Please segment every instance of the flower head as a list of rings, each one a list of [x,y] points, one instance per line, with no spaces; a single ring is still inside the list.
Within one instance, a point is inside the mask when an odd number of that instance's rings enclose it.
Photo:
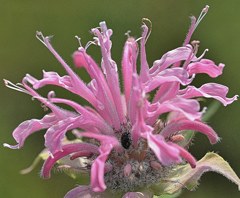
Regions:
[[[5,80],[6,86],[28,94],[42,103],[50,112],[41,119],[34,119],[23,122],[14,130],[13,136],[18,145],[4,145],[13,149],[22,147],[26,138],[33,133],[42,129],[47,129],[45,136],[45,147],[49,155],[45,160],[41,173],[44,178],[49,178],[54,164],[58,163],[60,168],[67,168],[81,172],[90,172],[90,186],[80,186],[67,193],[66,198],[107,196],[105,192],[122,194],[124,198],[137,197],[151,197],[155,191],[150,187],[160,183],[173,176],[176,168],[188,163],[192,169],[199,170],[197,160],[187,151],[191,138],[186,137],[189,131],[196,131],[206,135],[212,145],[217,143],[219,138],[215,131],[201,120],[206,108],[200,108],[199,97],[212,98],[219,101],[225,106],[236,100],[237,96],[227,99],[228,87],[215,83],[207,83],[198,88],[190,85],[197,74],[206,74],[213,78],[217,77],[222,74],[224,64],[216,65],[213,61],[203,58],[205,52],[198,57],[197,54],[199,42],[195,41],[189,43],[192,35],[197,26],[209,8],[205,7],[197,21],[193,16],[189,31],[183,45],[166,53],[150,67],[147,60],[145,45],[149,34],[149,29],[143,20],[142,31],[142,36],[138,39],[129,36],[124,46],[121,71],[123,78],[123,94],[121,91],[118,68],[116,63],[111,57],[111,49],[112,43],[110,39],[113,32],[107,26],[105,22],[101,22],[99,28],[94,28],[90,31],[94,34],[94,41],[90,41],[85,47],[80,46],[72,57],[77,68],[85,68],[92,80],[87,84],[73,71],[54,49],[50,42],[50,37],[45,37],[41,32],[37,32],[37,37],[52,53],[65,69],[67,75],[61,77],[55,72],[49,72],[43,71],[43,78],[39,80],[28,74],[23,78],[22,83],[17,85]],[[90,106],[83,106],[71,100],[56,97],[54,91],[50,91],[46,99],[34,91],[46,85],[52,85],[59,86],[83,98],[88,102]],[[87,48],[92,44],[99,46],[102,54],[101,68],[97,64],[87,52]],[[66,134],[70,130],[76,137],[75,141],[66,140]],[[70,106],[74,111],[65,110],[57,105],[64,104]],[[140,70],[138,73],[137,64],[138,56],[140,60]],[[150,98],[151,92],[155,92],[154,98]]]

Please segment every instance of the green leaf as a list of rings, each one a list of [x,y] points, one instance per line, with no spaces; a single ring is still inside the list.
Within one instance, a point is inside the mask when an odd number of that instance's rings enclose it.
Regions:
[[[186,188],[189,190],[193,190],[198,186],[198,182],[203,173],[210,171],[216,172],[223,175],[224,176],[237,185],[238,185],[238,189],[240,190],[240,180],[228,163],[222,157],[215,153],[207,153],[201,160],[197,162],[197,164],[196,168],[192,169],[189,164],[177,166],[170,176],[167,178],[165,182],[161,182],[153,187],[152,189],[155,190],[159,189],[158,193],[165,194],[169,194],[171,195],[177,193],[184,188]]]

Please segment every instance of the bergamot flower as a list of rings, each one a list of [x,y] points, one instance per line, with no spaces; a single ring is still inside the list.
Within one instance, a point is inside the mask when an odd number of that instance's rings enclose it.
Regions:
[[[24,121],[12,132],[17,145],[4,144],[9,148],[18,149],[22,147],[26,138],[39,130],[46,129],[45,138],[45,148],[43,157],[45,161],[41,172],[42,178],[49,178],[55,163],[59,169],[66,169],[76,171],[72,174],[82,177],[81,174],[88,173],[90,178],[90,184],[78,186],[66,194],[65,198],[92,197],[122,197],[127,198],[134,197],[151,197],[155,195],[179,193],[183,187],[191,188],[195,187],[198,179],[206,171],[215,171],[223,174],[239,186],[239,180],[228,164],[218,154],[208,153],[199,163],[188,150],[192,137],[193,131],[199,132],[207,136],[211,144],[217,143],[219,138],[216,132],[202,120],[207,108],[201,108],[199,98],[212,98],[219,101],[225,106],[231,104],[238,97],[227,98],[228,87],[215,83],[207,83],[198,88],[191,84],[196,75],[203,74],[215,78],[222,74],[224,64],[217,65],[211,60],[203,58],[206,50],[201,55],[197,56],[199,41],[190,42],[192,34],[209,9],[207,5],[202,11],[198,19],[191,17],[191,25],[183,45],[166,53],[150,67],[147,58],[145,46],[151,30],[145,23],[150,21],[143,18],[142,35],[137,39],[128,35],[127,41],[124,46],[121,68],[123,82],[120,86],[119,75],[119,68],[111,56],[112,43],[110,39],[113,31],[107,27],[106,22],[101,22],[99,27],[91,29],[95,40],[88,42],[84,48],[78,38],[80,46],[72,56],[76,67],[86,69],[91,79],[87,84],[78,76],[53,48],[50,42],[50,37],[45,37],[41,32],[37,32],[37,38],[43,43],[62,65],[67,74],[62,76],[52,71],[43,71],[43,78],[39,80],[29,74],[24,77],[21,84],[14,84],[9,81],[5,80],[6,86],[29,95],[41,102],[50,111],[43,118]],[[86,107],[71,100],[57,97],[53,90],[45,98],[35,91],[47,85],[53,85],[61,87],[89,102]],[[100,67],[87,52],[87,48],[92,44],[100,47],[102,58]],[[77,138],[73,141],[67,140],[66,132],[71,131]],[[59,104],[69,105],[73,111],[63,109]],[[136,66],[140,58],[140,67]]]

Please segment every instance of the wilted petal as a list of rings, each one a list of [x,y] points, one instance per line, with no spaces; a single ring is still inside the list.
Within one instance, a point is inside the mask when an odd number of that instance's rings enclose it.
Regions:
[[[197,88],[193,86],[188,86],[186,89],[179,91],[179,94],[184,98],[189,98],[200,97],[202,96],[206,98],[213,98],[219,101],[225,106],[229,105],[230,104],[236,100],[238,96],[236,94],[235,96],[231,98],[227,98],[226,96],[228,92],[228,87],[225,86],[220,84],[214,83],[207,83],[198,88]]]
[[[211,77],[214,78],[222,74],[223,69],[225,65],[223,64],[219,64],[219,66],[215,65],[216,64],[212,61],[207,59],[202,59],[201,61],[197,62],[191,63],[187,66],[187,70],[190,76],[194,74],[203,73],[207,74]]]

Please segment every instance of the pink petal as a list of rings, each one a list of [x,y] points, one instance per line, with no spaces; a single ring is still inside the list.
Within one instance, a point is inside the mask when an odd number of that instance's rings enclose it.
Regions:
[[[43,79],[39,80],[36,79],[28,74],[26,76],[26,80],[31,84],[32,84],[34,89],[37,89],[42,87],[46,85],[54,85],[62,87],[82,97],[92,104],[92,105],[98,109],[99,109],[99,105],[101,105],[94,95],[93,95],[92,91],[88,88],[84,82],[79,79],[79,81],[75,82],[74,81],[70,76],[65,76],[61,77],[55,72],[47,72],[43,71]]]
[[[197,62],[191,63],[187,66],[187,70],[190,76],[194,74],[202,73],[206,73],[207,74],[211,77],[214,78],[222,74],[223,69],[225,65],[223,64],[219,64],[219,66],[215,65],[216,64],[212,61],[207,59],[202,59],[201,61]]]
[[[44,178],[48,178],[51,176],[50,173],[51,170],[55,163],[60,159],[66,156],[79,151],[87,151],[91,152],[95,154],[98,154],[98,147],[94,145],[86,143],[76,143],[72,144],[65,145],[62,147],[62,151],[59,151],[54,154],[52,158],[52,156],[48,157],[48,158],[45,162],[42,168],[41,174]]]
[[[149,73],[149,66],[147,60],[146,54],[146,50],[145,45],[147,40],[147,36],[151,33],[148,34],[148,28],[146,24],[144,23],[142,26],[143,31],[142,33],[141,44],[141,48],[140,55],[141,61],[140,78],[142,82],[146,82],[150,78]]]
[[[136,147],[137,145],[137,143],[141,135],[141,133],[150,132],[152,131],[152,127],[146,125],[145,122],[145,117],[146,117],[145,113],[147,105],[147,101],[145,97],[145,94],[142,88],[142,85],[137,74],[134,74],[133,77],[133,85],[130,98],[128,114],[129,114],[129,118],[133,127],[132,130],[132,135],[133,143]]]
[[[148,192],[129,192],[125,194],[122,198],[149,198],[153,196],[152,193]]]
[[[161,135],[165,137],[169,137],[173,134],[180,131],[185,130],[192,130],[200,132],[208,136],[209,141],[213,144],[217,143],[219,140],[219,138],[215,131],[209,126],[199,121],[181,120],[168,124],[161,132]]]
[[[169,83],[165,83],[160,86],[158,91],[156,93],[153,100],[154,104],[155,102],[159,102],[161,103],[165,101],[169,100],[173,98],[177,95],[178,91],[179,91],[180,85],[178,82],[167,82]]]
[[[83,185],[79,186],[73,189],[67,193],[64,197],[65,198],[108,198],[113,197],[107,194],[109,193],[99,193],[93,192],[90,186],[81,186]]]
[[[202,114],[203,113],[198,111],[200,111],[200,107],[199,102],[193,99],[175,98],[174,99],[161,103],[156,111],[151,114],[152,117],[150,117],[147,119],[147,123],[149,124],[153,124],[159,116],[165,113],[170,112],[178,112],[188,119],[191,120],[201,119]]]
[[[197,162],[196,160],[187,150],[176,144],[169,142],[169,144],[178,149],[180,153],[180,156],[186,160],[187,160],[187,161],[191,166],[193,168],[197,167],[196,166],[196,162]]]
[[[126,41],[123,52],[122,64],[122,68],[124,87],[124,92],[126,100],[127,105],[128,104],[131,90],[132,86],[132,78],[133,72],[136,73],[136,66],[137,52],[138,48],[137,43],[134,38],[131,37]]]
[[[179,94],[184,98],[191,98],[198,97],[202,96],[206,98],[213,98],[219,101],[225,106],[229,105],[230,104],[236,100],[238,96],[236,94],[235,96],[231,98],[227,98],[226,96],[228,92],[228,87],[225,86],[220,84],[214,83],[207,83],[198,88],[197,88],[193,86],[188,86],[186,89],[179,91]]]
[[[184,41],[183,46],[187,46],[185,45],[189,44],[190,41],[193,33],[196,28],[196,18],[193,16],[190,17],[191,21],[191,24],[189,28],[188,32]]]
[[[128,116],[130,120],[131,123],[134,124],[136,120],[136,111],[137,113],[140,109],[142,112],[142,108],[146,107],[144,103],[146,103],[145,92],[144,93],[142,84],[139,79],[138,75],[135,72],[133,75],[133,81],[130,97],[129,104],[127,105],[128,109]]]
[[[145,91],[148,92],[149,92],[155,89],[161,85],[165,83],[172,82],[178,82],[182,84],[182,85],[186,85],[192,82],[193,78],[189,78],[187,71],[182,68],[178,67],[175,67],[177,68],[166,69],[158,74],[158,75],[152,78],[148,81],[145,84]]]
[[[162,56],[163,57],[159,60],[156,60],[153,64],[152,69],[151,67],[149,73],[150,71],[151,76],[157,76],[159,72],[163,71],[164,70],[168,67],[175,63],[176,63],[183,60],[187,60],[192,53],[192,47],[191,45],[187,45],[187,46],[177,48],[168,52]],[[195,60],[195,59],[196,58],[192,59]]]
[[[100,131],[105,134],[112,134],[114,133],[112,127],[108,125],[102,117],[96,112],[90,111],[85,107],[84,107],[77,103],[70,100],[59,98],[49,98],[49,102],[50,101],[53,103],[60,103],[65,104],[72,107],[74,109],[80,114],[81,114],[82,117],[91,122],[91,126],[94,127],[96,127]]]
[[[118,72],[116,63],[112,60],[111,55],[111,47],[112,43],[111,42],[110,37],[112,34],[112,30],[107,28],[105,21],[100,23],[101,32],[97,29],[96,28],[92,29],[92,31],[98,38],[99,44],[101,48],[102,56],[102,65],[107,81],[108,85],[113,97],[114,102],[118,112],[119,118],[120,123],[119,124],[124,122],[125,118],[124,114],[123,113],[123,109],[121,100],[121,96],[119,83]],[[119,125],[117,129],[119,129],[121,125]]]
[[[62,140],[64,139],[65,135],[66,132],[77,127],[79,121],[79,117],[73,117],[71,118],[67,118],[63,120],[62,120],[49,128],[44,136],[45,138],[45,145],[49,150],[51,154],[54,154],[59,151],[62,151]]]
[[[101,145],[99,149],[100,153],[100,154],[94,161],[91,168],[91,187],[94,192],[103,192],[106,188],[106,186],[104,180],[104,175],[105,163],[113,147],[113,145],[109,143],[110,144]]]
[[[79,186],[75,188],[68,192],[64,197],[65,198],[78,198],[82,197],[87,198],[92,198],[94,193],[89,186]]]
[[[37,32],[37,37],[49,50],[61,64],[68,74],[71,87],[72,90],[71,91],[79,95],[91,103],[95,108],[99,109],[98,104],[99,106],[99,103],[93,94],[88,88],[85,84],[79,77],[67,64],[56,51],[52,46],[50,42],[50,38],[48,37],[44,37],[42,33],[41,32]],[[55,83],[59,83],[56,81],[60,78],[56,78],[58,79],[55,81]],[[58,85],[59,87],[59,84],[55,84]],[[50,79],[51,81],[51,76]]]
[[[33,133],[40,130],[48,128],[55,124],[59,121],[59,118],[55,115],[52,112],[51,114],[45,115],[41,120],[35,119],[25,121],[18,126],[13,132],[13,136],[16,141],[18,144],[13,146],[11,145],[5,144],[3,145],[12,149],[18,149],[22,147],[24,143],[26,138]]]
[[[119,142],[116,137],[92,133],[90,132],[83,132],[79,134],[85,137],[93,138],[98,140],[101,142],[101,146],[99,148],[100,155],[95,159],[92,165],[91,172],[91,186],[93,191],[96,192],[103,192],[106,188],[106,186],[104,180],[104,176],[106,164],[105,163],[111,151],[115,146],[116,150],[119,150],[121,146]]]
[[[116,108],[114,103],[113,98],[108,85],[103,74],[101,70],[92,58],[87,54],[85,49],[81,47],[81,48],[77,49],[79,50],[73,54],[73,59],[76,65],[79,66],[84,66],[92,79],[94,80],[95,84],[94,89],[92,89],[92,91],[98,100],[100,100],[102,104],[102,108],[105,110],[100,112],[102,116],[103,116],[105,120],[109,120],[107,121],[115,126],[116,128],[119,124],[119,120]]]
[[[181,161],[179,149],[178,149],[171,145],[166,142],[165,141],[162,135],[152,135],[151,133],[147,133],[146,135],[147,137],[148,145],[152,150],[155,154],[156,156],[163,165],[168,166],[172,164],[180,163]]]
[[[81,114],[80,116],[67,118],[63,120],[62,120],[48,129],[44,137],[45,137],[45,145],[49,150],[52,154],[62,150],[62,141],[64,138],[67,131],[77,128],[80,128],[86,130],[90,130],[94,131],[94,121],[87,119],[85,119]]]

